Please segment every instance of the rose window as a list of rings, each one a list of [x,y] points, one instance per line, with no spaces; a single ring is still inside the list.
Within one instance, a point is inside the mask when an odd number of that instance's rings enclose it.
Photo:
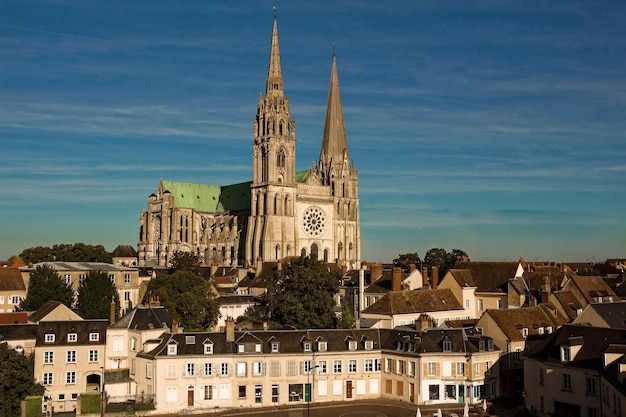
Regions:
[[[310,207],[304,212],[303,221],[303,226],[306,233],[310,236],[314,237],[319,236],[323,233],[325,229],[325,225],[326,221],[324,213],[320,208],[314,207]]]

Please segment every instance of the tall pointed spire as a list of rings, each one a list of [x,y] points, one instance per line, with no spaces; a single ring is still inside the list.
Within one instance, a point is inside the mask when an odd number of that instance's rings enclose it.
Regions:
[[[320,156],[321,163],[330,164],[332,160],[336,164],[344,160],[349,160],[348,148],[343,115],[336,64],[336,55],[333,53],[331,74],[326,115],[322,141],[322,146]]]
[[[277,21],[276,16],[274,16],[273,29],[271,45],[270,58],[266,87],[266,96],[272,96],[274,95],[283,96],[283,82],[280,61],[280,55],[278,38]]]

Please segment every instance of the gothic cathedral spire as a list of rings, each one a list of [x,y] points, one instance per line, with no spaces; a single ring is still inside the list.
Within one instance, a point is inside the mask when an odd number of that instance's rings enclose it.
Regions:
[[[349,157],[340,93],[335,54],[333,54],[332,65],[326,115],[322,141],[322,146],[320,154],[320,161],[324,166],[329,167],[333,164],[339,164],[343,161],[349,161]]]

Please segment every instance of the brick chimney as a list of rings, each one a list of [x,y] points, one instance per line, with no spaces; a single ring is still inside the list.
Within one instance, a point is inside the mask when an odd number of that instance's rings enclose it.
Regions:
[[[110,321],[109,319],[110,325],[111,325],[115,323],[116,319],[116,305],[114,299],[111,300],[110,309]]]
[[[549,298],[551,289],[550,282],[550,280],[548,276],[544,276],[541,294],[541,303],[548,303]]]
[[[370,266],[371,273],[370,278],[370,282],[373,282],[382,276],[382,274],[383,268],[381,263],[372,263]]]
[[[428,268],[425,266],[422,267],[423,286],[424,287],[430,287],[430,284],[428,280]]]
[[[424,331],[427,329],[432,327],[432,321],[428,315],[422,312],[416,321],[416,330],[420,331]]]
[[[235,336],[235,324],[233,318],[230,316],[228,316],[225,321],[226,325],[225,335],[226,341],[227,342],[234,342]]]
[[[171,332],[172,334],[180,332],[179,331],[179,324],[177,320],[175,319],[172,320],[172,325]]]
[[[431,276],[432,282],[432,288],[435,289],[438,287],[438,268],[437,266],[433,266],[431,271],[432,277]]]
[[[392,286],[391,290],[394,291],[401,291],[402,287],[402,277],[403,273],[402,268],[398,267],[393,267],[392,270]]]

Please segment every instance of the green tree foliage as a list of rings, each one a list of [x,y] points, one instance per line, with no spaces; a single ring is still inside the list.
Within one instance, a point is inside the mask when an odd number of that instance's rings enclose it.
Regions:
[[[19,417],[20,413],[21,401],[28,396],[35,395],[43,395],[44,391],[44,387],[40,384],[36,384],[34,378],[34,369],[33,358],[25,356],[8,347],[6,343],[0,343],[0,385],[0,415],[8,417]]]
[[[301,329],[312,328],[336,328],[339,323],[333,310],[335,305],[334,296],[338,290],[340,278],[339,274],[330,271],[325,263],[309,257],[299,257],[291,260],[274,273],[266,293],[263,297],[263,302],[267,308],[272,320],[287,325],[291,325]]]
[[[148,285],[147,298],[158,296],[160,300],[161,305],[165,307],[186,331],[199,330],[205,330],[216,323],[219,313],[219,306],[211,283],[189,271],[177,271],[170,275],[160,275],[150,281]]]
[[[426,253],[423,264],[431,268],[436,265],[438,267],[440,279],[443,278],[449,269],[453,268],[457,260],[461,259],[465,259],[469,261],[469,257],[465,251],[458,249],[454,249],[450,252],[446,252],[446,250],[442,248],[432,248]]]
[[[170,272],[181,271],[188,271],[193,273],[197,275],[200,270],[200,265],[202,261],[202,256],[187,252],[178,251],[174,253],[170,262]]]
[[[74,292],[70,284],[66,284],[53,267],[44,264],[36,267],[30,274],[28,290],[27,295],[20,304],[20,309],[26,311],[35,311],[48,301],[57,301],[62,303],[71,308],[74,301]]]
[[[99,262],[112,263],[112,255],[101,245],[89,245],[81,243],[74,244],[56,244],[51,247],[53,248],[40,246],[26,249],[20,253],[19,257],[26,263],[32,262],[33,263],[57,261],[70,262]]]
[[[349,307],[347,303],[343,302],[341,305],[342,309],[342,313],[341,317],[339,321],[339,327],[345,329],[353,328],[352,327],[355,321],[353,313],[351,309]]]
[[[404,270],[408,270],[411,265],[414,265],[416,269],[421,269],[422,262],[417,252],[413,253],[402,254],[398,255],[398,258],[394,259],[393,262],[394,266],[400,267]]]
[[[79,286],[77,301],[78,312],[84,319],[106,319],[110,317],[111,300],[115,302],[116,317],[118,317],[120,305],[119,295],[114,284],[109,278],[106,272],[100,271],[91,271]]]

